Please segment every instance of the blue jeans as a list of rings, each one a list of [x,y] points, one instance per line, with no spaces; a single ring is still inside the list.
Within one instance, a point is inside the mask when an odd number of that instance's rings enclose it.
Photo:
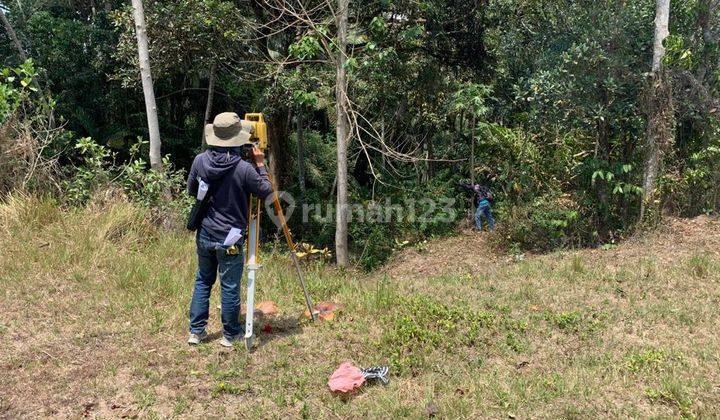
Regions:
[[[244,334],[244,328],[239,321],[240,309],[240,285],[244,263],[244,259],[241,239],[236,245],[240,252],[236,255],[228,255],[226,251],[228,247],[212,238],[203,228],[197,232],[196,241],[198,260],[198,269],[196,275],[194,291],[190,306],[189,316],[191,333],[199,334],[205,331],[209,314],[209,299],[213,285],[219,272],[221,287],[221,316],[223,327],[223,333],[226,337],[230,338],[238,334]]]
[[[482,230],[482,217],[484,216],[488,224],[488,229],[493,231],[495,222],[491,211],[490,204],[488,200],[481,200],[478,205],[475,215],[475,225],[477,230]]]

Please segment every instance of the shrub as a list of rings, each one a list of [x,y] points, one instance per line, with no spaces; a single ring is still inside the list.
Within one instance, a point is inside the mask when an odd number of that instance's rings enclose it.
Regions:
[[[130,148],[130,158],[128,162],[120,165],[113,165],[114,155],[107,147],[97,144],[92,138],[80,138],[75,147],[79,152],[82,164],[76,166],[68,179],[63,182],[64,197],[66,202],[72,205],[86,205],[101,191],[117,189],[132,201],[143,205],[151,210],[150,217],[159,222],[176,224],[180,215],[186,213],[193,200],[184,193],[185,171],[174,169],[168,157],[164,158],[165,172],[150,171],[146,162],[138,157],[141,148],[146,142],[140,140]]]
[[[5,68],[0,71],[0,193],[5,193],[18,188],[46,193],[50,190],[57,190],[58,168],[58,151],[68,139],[68,133],[54,125],[54,101],[42,95],[37,88],[35,79],[37,75],[32,61],[28,60],[16,68]]]
[[[528,204],[511,207],[501,207],[499,213],[501,218],[495,238],[504,247],[515,249],[519,248],[523,249],[543,252],[559,247],[565,247],[587,243],[592,239],[592,229],[586,221],[578,204],[566,195],[550,195],[537,198]]]
[[[717,212],[720,205],[720,123],[714,129],[714,134],[711,140],[689,156],[688,162],[682,171],[678,170],[664,177],[661,185],[666,196],[666,207],[673,207],[674,212],[690,216],[695,216],[699,214]]]

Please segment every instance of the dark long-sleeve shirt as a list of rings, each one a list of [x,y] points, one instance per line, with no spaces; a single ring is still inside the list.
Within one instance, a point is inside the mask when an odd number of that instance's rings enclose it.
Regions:
[[[236,152],[228,150],[209,149],[196,156],[189,173],[187,183],[188,194],[196,198],[199,186],[199,179],[209,185],[209,193],[213,195],[208,208],[200,226],[219,242],[224,240],[231,228],[237,228],[245,232],[247,227],[249,195],[252,194],[263,200],[272,193],[272,186],[269,180],[265,167],[257,168],[253,165],[241,159]]]
[[[476,203],[479,203],[484,200],[488,200],[488,201],[492,200],[492,194],[489,188],[485,186],[479,184],[461,183],[460,185],[465,188],[469,190],[473,191],[474,195],[475,195]]]

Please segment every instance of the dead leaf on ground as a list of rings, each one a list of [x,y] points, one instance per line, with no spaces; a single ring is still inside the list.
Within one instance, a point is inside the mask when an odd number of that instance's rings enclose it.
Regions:
[[[263,316],[268,316],[275,315],[279,312],[278,305],[273,301],[263,301],[255,305],[255,310],[261,312]]]
[[[517,362],[516,367],[515,365],[516,369],[521,369],[529,365],[529,362],[527,361],[522,361],[518,363]]]
[[[318,314],[318,318],[324,321],[329,321],[333,320],[336,316],[336,314],[342,311],[344,307],[343,305],[328,301],[320,302],[315,305],[314,309]],[[311,316],[310,312],[307,309],[304,314],[306,317],[310,318]]]
[[[88,417],[93,410],[97,407],[98,403],[94,401],[92,401],[83,404],[83,417]]]

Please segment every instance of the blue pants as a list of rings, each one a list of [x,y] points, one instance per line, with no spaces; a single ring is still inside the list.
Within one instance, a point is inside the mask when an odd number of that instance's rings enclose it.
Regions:
[[[485,200],[481,200],[478,205],[475,215],[475,225],[477,230],[482,230],[482,217],[485,216],[488,226],[488,230],[493,230],[495,222],[493,218],[489,201]]]
[[[226,251],[228,247],[210,237],[206,231],[200,229],[197,234],[196,241],[198,260],[198,269],[196,275],[194,291],[191,302],[189,314],[190,322],[190,332],[200,334],[206,329],[209,313],[209,300],[213,284],[219,271],[221,287],[221,316],[223,327],[223,334],[229,338],[244,333],[244,328],[239,321],[240,309],[240,284],[244,263],[241,240],[236,245],[240,252],[236,255],[228,255]]]

